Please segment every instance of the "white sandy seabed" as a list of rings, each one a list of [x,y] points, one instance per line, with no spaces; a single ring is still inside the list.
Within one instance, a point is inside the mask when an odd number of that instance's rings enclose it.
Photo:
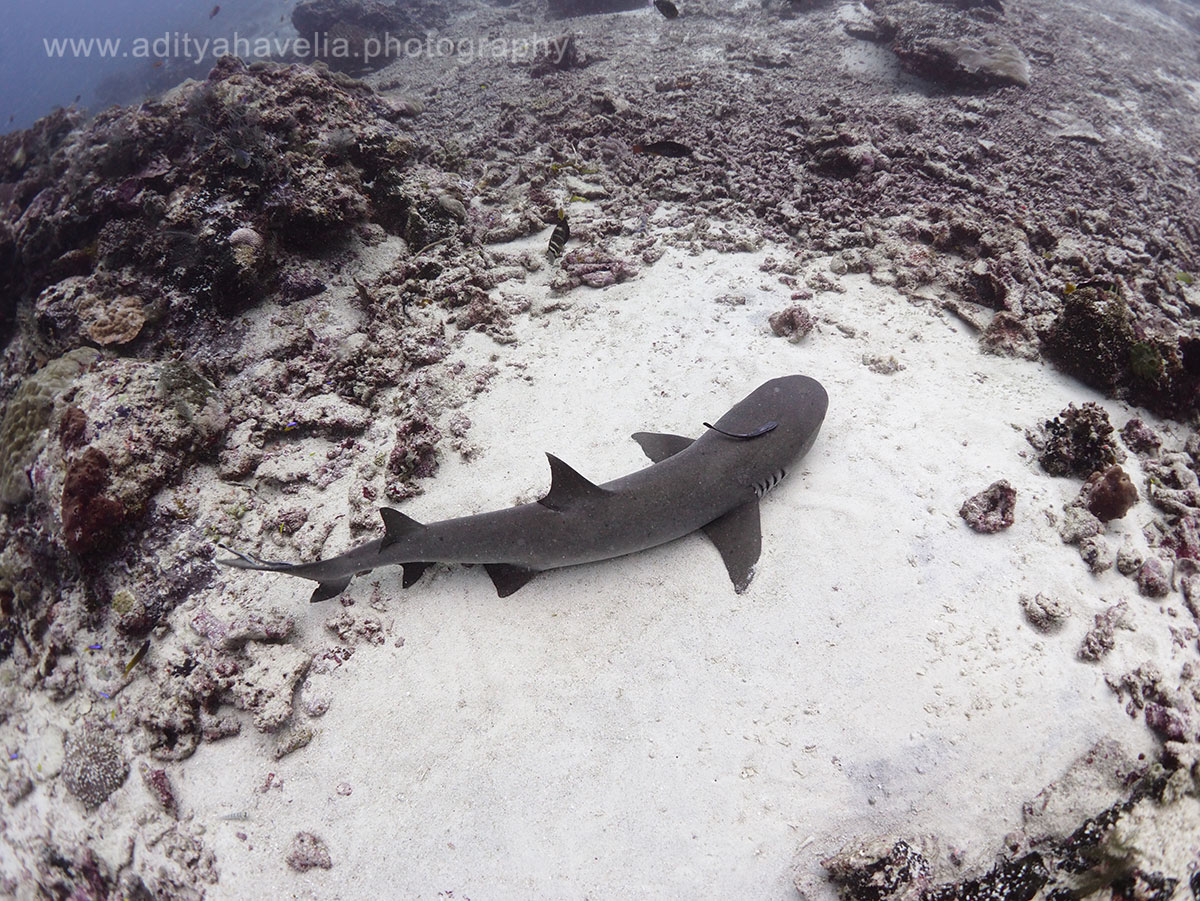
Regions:
[[[764,380],[792,372],[815,376],[829,391],[829,412],[814,450],[762,504],[763,554],[750,590],[735,595],[715,549],[700,535],[624,559],[540,575],[514,596],[500,601],[482,570],[439,566],[405,593],[395,568],[355,581],[353,611],[366,611],[376,583],[389,640],[361,646],[330,680],[331,705],[309,746],[276,762],[271,737],[254,733],[206,745],[173,774],[182,808],[204,824],[222,876],[207,897],[378,898],[794,898],[793,879],[856,836],[935,833],[956,844],[967,861],[986,866],[1027,801],[1099,738],[1111,735],[1138,753],[1153,745],[1104,684],[1104,672],[1168,653],[1170,636],[1153,625],[1120,634],[1117,651],[1100,665],[1080,662],[1075,653],[1095,614],[1121,598],[1142,606],[1132,582],[1112,572],[1094,578],[1050,521],[1079,485],[1041,472],[1022,433],[1074,402],[1099,401],[1119,428],[1132,412],[1041,365],[982,355],[965,324],[856,275],[806,304],[821,324],[798,345],[772,335],[766,317],[789,304],[787,289],[759,268],[765,254],[684,256],[672,251],[636,280],[603,290],[571,292],[568,309],[537,314],[550,301],[537,285],[533,315],[516,320],[517,344],[499,351],[500,375],[464,408],[478,454],[469,462],[449,458],[404,512],[426,522],[531,500],[548,486],[547,450],[599,483],[648,464],[629,435],[641,429],[694,435]],[[229,575],[229,586],[296,613],[303,646],[327,646],[335,602],[309,607],[307,582],[254,572]],[[999,535],[976,535],[956,514],[962,501],[1003,477],[1018,490],[1017,523]],[[1041,591],[1066,600],[1075,613],[1060,633],[1040,635],[1023,618],[1017,598]],[[297,831],[313,831],[329,845],[333,869],[294,873],[284,861]],[[342,516],[347,492],[338,484],[317,500],[315,516]],[[457,353],[482,364],[498,347],[473,333]],[[905,368],[886,376],[864,366],[863,355],[893,355]],[[1140,505],[1111,531],[1138,537]],[[350,541],[342,528],[328,542],[328,554]],[[261,792],[268,771],[283,787]]]

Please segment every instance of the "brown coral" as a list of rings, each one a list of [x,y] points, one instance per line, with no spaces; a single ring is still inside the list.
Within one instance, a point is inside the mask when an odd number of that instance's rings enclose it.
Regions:
[[[1131,479],[1121,466],[1114,464],[1102,472],[1093,473],[1089,478],[1081,490],[1080,499],[1091,513],[1104,523],[1121,518],[1137,503],[1139,496],[1136,487]]]
[[[133,296],[107,298],[94,294],[86,294],[81,301],[77,311],[84,330],[90,339],[103,346],[126,344],[138,337],[147,320],[144,303],[140,298]]]
[[[68,547],[77,554],[85,554],[95,550],[107,540],[125,519],[125,508],[121,502],[101,494],[109,483],[110,462],[102,452],[90,446],[68,465],[62,496],[62,516],[64,540]]]

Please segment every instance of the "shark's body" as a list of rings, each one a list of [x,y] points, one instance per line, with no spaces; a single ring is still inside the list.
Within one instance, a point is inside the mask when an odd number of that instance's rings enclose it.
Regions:
[[[540,571],[613,558],[655,547],[703,528],[718,548],[737,592],[746,589],[761,548],[759,501],[813,445],[827,408],[827,394],[817,381],[797,374],[768,381],[735,406],[697,439],[659,433],[637,433],[633,435],[654,465],[599,486],[592,483],[549,454],[553,485],[542,500],[512,508],[421,525],[397,510],[381,509],[387,535],[336,557],[308,564],[278,563],[244,555],[218,562],[240,568],[281,572],[319,582],[311,600],[325,600],[343,591],[354,575],[385,565],[404,565],[404,587],[409,587],[432,562],[484,564],[502,598],[516,591]]]

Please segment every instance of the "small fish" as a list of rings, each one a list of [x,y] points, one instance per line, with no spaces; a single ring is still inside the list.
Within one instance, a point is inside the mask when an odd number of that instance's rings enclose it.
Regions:
[[[215,5],[212,9],[209,15],[209,19],[213,18],[220,13],[221,9],[221,5]]]
[[[161,69],[165,64],[165,59],[157,59],[151,66],[156,69]]]
[[[248,169],[252,163],[252,158],[248,152],[240,148],[233,148],[230,152],[230,159],[239,169]]]
[[[97,643],[98,644],[93,644],[88,646],[88,650],[97,651],[102,649],[102,645]]]
[[[674,3],[669,0],[653,0],[653,5],[666,19],[674,19],[678,17],[679,13],[678,9]]]
[[[570,238],[570,228],[564,211],[558,210],[559,220],[551,235],[549,242],[547,253],[548,258],[553,262],[561,254],[565,245]]]
[[[150,640],[148,638],[138,650],[130,661],[126,665],[124,669],[124,674],[128,675],[131,670],[144,658],[150,646]]]
[[[296,421],[291,421],[284,426],[284,431],[289,432],[299,428],[299,423]]]
[[[635,144],[631,147],[634,153],[642,153],[671,158],[684,158],[692,156],[693,152],[691,148],[681,143],[671,140],[661,140],[646,144]]]

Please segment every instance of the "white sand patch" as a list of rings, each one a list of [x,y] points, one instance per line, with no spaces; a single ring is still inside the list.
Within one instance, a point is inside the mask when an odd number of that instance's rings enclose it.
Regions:
[[[1074,653],[1095,612],[1123,597],[1142,606],[1131,581],[1112,573],[1093,578],[1047,519],[1079,486],[1041,473],[1021,432],[1073,402],[1101,401],[1119,428],[1129,414],[1043,366],[980,355],[964,326],[853,275],[806,305],[823,323],[799,345],[772,336],[766,316],[791,304],[786,291],[757,267],[765,254],[683,256],[672,252],[630,284],[570,294],[571,309],[515,321],[518,344],[500,351],[501,375],[464,407],[479,454],[469,464],[450,458],[403,511],[425,522],[534,499],[548,486],[547,450],[600,483],[647,464],[629,433],[645,429],[694,435],[767,378],[799,371],[822,380],[831,398],[828,417],[813,452],[762,504],[763,555],[749,591],[735,595],[715,549],[701,535],[624,559],[540,575],[514,596],[500,601],[482,570],[438,567],[405,593],[396,568],[354,582],[350,613],[383,621],[387,643],[366,645],[320,685],[331,701],[309,746],[276,762],[271,738],[251,733],[202,747],[175,775],[182,807],[206,825],[222,876],[208,897],[296,897],[519,898],[794,897],[791,879],[853,835],[904,827],[956,836],[968,861],[985,860],[1020,819],[1020,807],[1095,740],[1109,734],[1142,751],[1153,743],[1103,684],[1103,667],[1078,662]],[[281,576],[237,573],[229,581],[261,592],[261,605],[292,609],[310,651],[336,643],[322,623],[343,610],[336,601],[308,607],[309,583]],[[977,536],[956,515],[962,501],[1002,477],[1018,490],[1017,522],[1007,533]],[[1060,634],[1041,636],[1023,620],[1017,597],[1042,591],[1062,598],[1076,611]],[[334,868],[295,874],[284,861],[294,833],[322,836]],[[344,486],[306,500],[316,518],[346,514]],[[1141,654],[1169,648],[1169,637],[1148,629],[1117,638]],[[497,346],[472,334],[459,353],[471,363],[484,363]],[[863,354],[894,355],[906,368],[888,377],[868,370]],[[1141,505],[1112,530],[1137,536]],[[730,292],[745,295],[744,306],[715,301]],[[283,787],[258,791],[272,771]],[[374,582],[383,609],[370,609]]]

